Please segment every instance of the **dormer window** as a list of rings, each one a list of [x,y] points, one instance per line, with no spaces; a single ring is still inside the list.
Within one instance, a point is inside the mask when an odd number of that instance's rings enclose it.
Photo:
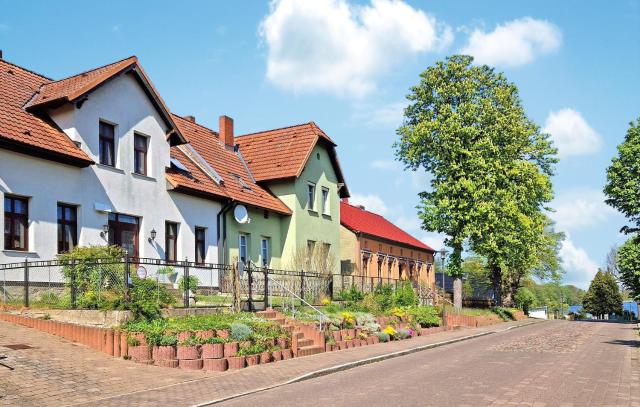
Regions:
[[[99,160],[100,164],[110,166],[115,166],[115,126],[106,122],[100,121],[99,124]]]
[[[142,175],[147,175],[147,160],[148,140],[145,136],[138,134],[134,134],[134,173]]]

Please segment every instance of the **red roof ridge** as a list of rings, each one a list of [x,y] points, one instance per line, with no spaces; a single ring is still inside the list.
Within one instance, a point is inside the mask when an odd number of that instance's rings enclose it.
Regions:
[[[15,63],[8,61],[4,59],[0,59],[0,62],[5,63],[14,67],[22,70],[29,73],[40,77],[47,80],[48,81],[53,81],[53,79],[46,76],[42,74],[29,69],[21,66]]]
[[[204,125],[196,122],[191,121],[182,116],[175,113],[171,112],[171,115],[187,123],[187,124],[196,126],[208,131],[212,133],[218,137],[219,139],[219,133],[212,129],[211,129]]]
[[[313,128],[319,129],[319,127],[312,121],[308,122],[293,125],[276,128],[260,131],[249,133],[242,134],[237,136],[239,138],[244,137],[248,137],[264,135],[271,132],[288,129],[298,127],[309,126]]]
[[[92,68],[75,74],[69,75],[65,77],[56,80],[52,80],[47,84],[54,84],[68,79],[87,74],[94,71],[118,64],[125,61],[129,59],[133,59],[132,63],[133,62],[138,62],[137,56],[134,55],[127,57],[120,60],[105,64],[101,66]]]

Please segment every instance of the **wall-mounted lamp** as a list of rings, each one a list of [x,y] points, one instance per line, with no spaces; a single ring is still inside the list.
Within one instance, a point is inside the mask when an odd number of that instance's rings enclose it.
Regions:
[[[101,233],[100,231],[100,235],[102,238],[106,238],[106,236],[108,236],[109,229],[109,225],[108,224],[104,224],[102,228],[103,229]]]
[[[157,234],[158,233],[154,230],[156,229],[152,229],[150,233],[150,237],[148,238],[148,242],[151,243],[156,240],[155,239]]]

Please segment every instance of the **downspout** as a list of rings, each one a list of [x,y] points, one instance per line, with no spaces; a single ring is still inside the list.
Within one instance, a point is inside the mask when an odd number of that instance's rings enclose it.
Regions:
[[[217,237],[218,247],[220,247],[220,239],[221,235],[220,230],[220,220],[222,215],[222,264],[226,265],[227,261],[226,257],[227,249],[226,244],[227,246],[226,219],[226,214],[233,205],[234,203],[233,199],[230,199],[221,209],[217,215]]]

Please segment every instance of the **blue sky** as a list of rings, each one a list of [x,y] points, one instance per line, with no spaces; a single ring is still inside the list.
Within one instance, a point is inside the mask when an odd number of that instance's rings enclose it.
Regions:
[[[395,162],[392,148],[408,88],[417,82],[419,73],[435,61],[462,50],[504,72],[518,86],[529,117],[551,133],[560,148],[561,159],[554,181],[556,196],[554,217],[568,236],[562,251],[567,282],[586,287],[611,246],[625,239],[617,233],[625,220],[601,201],[606,168],[631,120],[640,116],[640,1],[622,0],[613,2],[557,1],[516,2],[510,1],[358,1],[332,0],[260,2],[118,2],[20,2],[0,0],[0,43],[5,59],[56,79],[135,54],[173,112],[195,115],[200,123],[216,128],[219,114],[233,116],[238,134],[310,121],[318,123],[339,145],[339,155],[354,200],[380,213],[437,249],[443,237],[421,230],[416,214],[417,193],[427,185],[425,174],[407,173]]]

